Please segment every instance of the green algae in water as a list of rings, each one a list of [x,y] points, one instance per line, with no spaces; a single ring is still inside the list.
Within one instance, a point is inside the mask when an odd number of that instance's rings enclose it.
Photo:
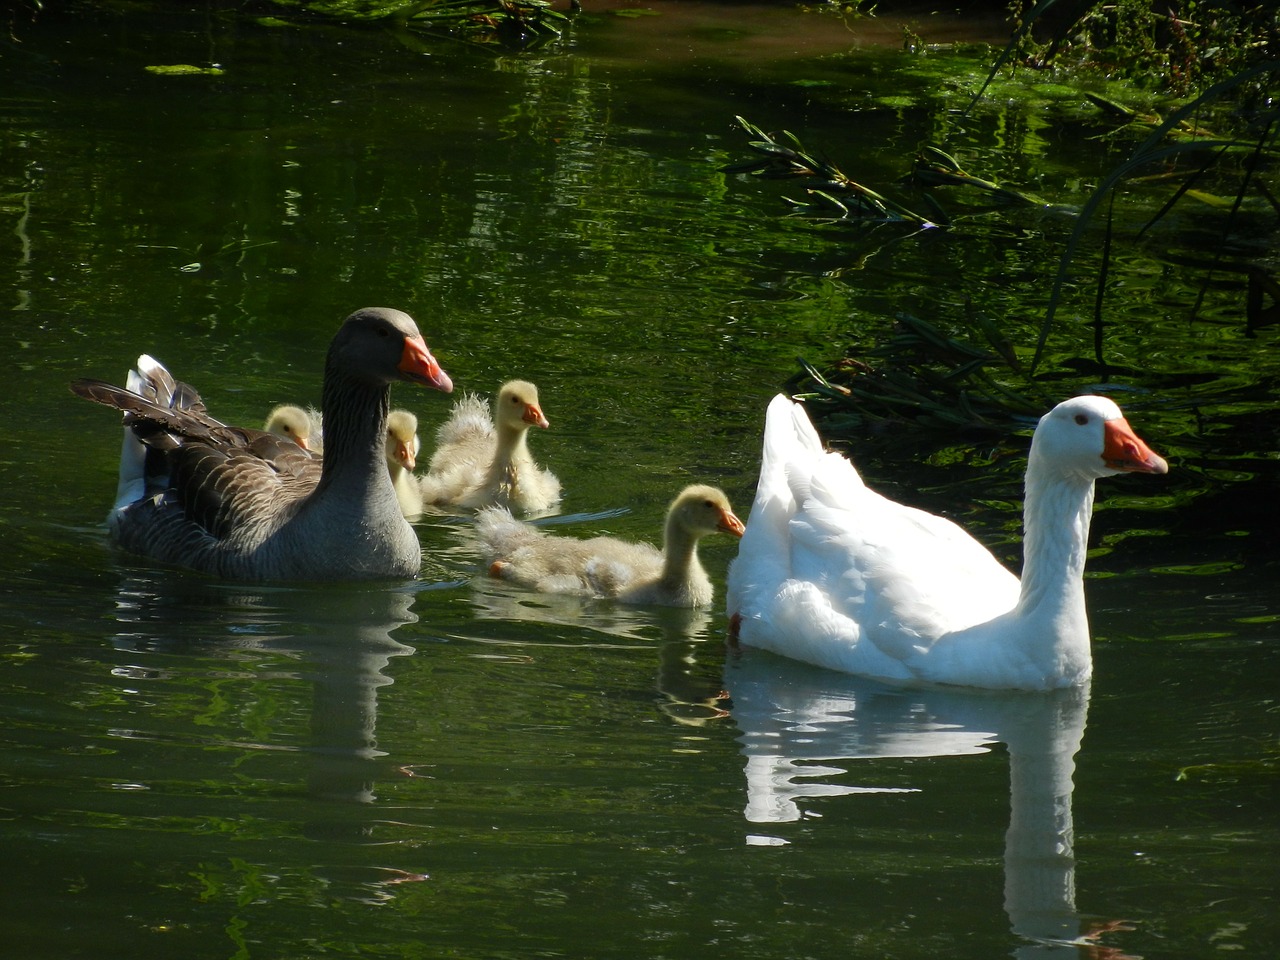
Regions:
[[[148,72],[156,75],[167,76],[181,76],[200,75],[221,76],[225,74],[225,70],[218,66],[203,67],[187,64],[174,64],[170,65],[150,65],[144,68]]]

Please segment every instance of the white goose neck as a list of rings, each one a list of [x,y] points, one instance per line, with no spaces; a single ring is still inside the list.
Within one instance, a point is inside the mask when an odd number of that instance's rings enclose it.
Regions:
[[[1024,508],[1024,558],[1019,609],[1023,615],[1036,611],[1058,620],[1065,615],[1087,634],[1083,589],[1083,580],[1094,495],[1094,478],[1083,474],[1064,475],[1054,472],[1033,449],[1026,476]]]

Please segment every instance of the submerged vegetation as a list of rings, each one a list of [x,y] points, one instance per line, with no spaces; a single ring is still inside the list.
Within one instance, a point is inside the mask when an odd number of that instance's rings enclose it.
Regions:
[[[1137,86],[1182,97],[1236,75],[1261,62],[1280,56],[1280,11],[1274,3],[1257,0],[1093,0],[1083,3],[1060,0],[1012,0],[1009,9],[1014,36],[1001,61],[1042,69],[1101,73]]]
[[[788,386],[824,416],[827,432],[839,434],[881,423],[906,420],[947,429],[1008,431],[1047,403],[1045,374],[1056,379],[1063,371],[1045,368],[1047,347],[1070,287],[1093,285],[1092,314],[1076,357],[1076,368],[1103,384],[1117,375],[1154,389],[1158,381],[1195,385],[1187,404],[1241,399],[1240,383],[1224,371],[1216,390],[1211,375],[1114,368],[1108,343],[1112,334],[1133,338],[1111,319],[1110,301],[1116,296],[1115,266],[1141,249],[1184,277],[1199,276],[1199,293],[1185,307],[1187,322],[1197,323],[1207,299],[1236,290],[1245,343],[1280,322],[1280,261],[1275,252],[1280,229],[1280,204],[1274,184],[1280,111],[1275,95],[1280,77],[1280,12],[1267,7],[1225,2],[1182,3],[1158,13],[1146,2],[1093,3],[1055,20],[1056,0],[1014,5],[1015,34],[966,110],[971,112],[1000,71],[1030,68],[1077,87],[1115,140],[1132,140],[1134,147],[1090,188],[1057,201],[1072,223],[1055,260],[1041,265],[1044,310],[1031,339],[966,300],[962,315],[935,322],[901,312],[886,340],[856,345],[825,371],[804,360]],[[1018,228],[1017,207],[1048,205],[1014,186],[965,171],[947,143],[918,145],[911,169],[891,187],[861,183],[809,149],[792,132],[769,133],[739,117],[754,158],[725,167],[730,172],[804,184],[804,198],[785,197],[795,216],[859,231],[906,226],[900,237],[923,230],[989,230],[991,212]],[[1153,244],[1161,224],[1192,221],[1213,238],[1210,252],[1179,249],[1175,229]],[[988,203],[952,214],[938,188],[960,187],[981,193]],[[1132,82],[1133,105],[1084,88],[1117,78]],[[1250,401],[1273,404],[1275,373],[1263,363]]]

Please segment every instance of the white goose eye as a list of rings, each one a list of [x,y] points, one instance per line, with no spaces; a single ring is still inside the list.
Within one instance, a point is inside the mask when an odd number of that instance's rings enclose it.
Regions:
[[[1075,423],[1082,426],[1088,423],[1089,419],[1087,415],[1083,414],[1076,414],[1074,418]]]

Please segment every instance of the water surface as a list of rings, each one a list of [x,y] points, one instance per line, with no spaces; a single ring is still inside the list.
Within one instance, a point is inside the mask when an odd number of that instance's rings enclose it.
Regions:
[[[525,56],[432,45],[377,29],[267,27],[220,8],[152,13],[46,10],[0,60],[0,252],[8,263],[0,517],[3,533],[0,671],[5,940],[10,957],[967,957],[1268,955],[1276,950],[1276,572],[1273,529],[1253,505],[1275,496],[1275,427],[1247,430],[1216,407],[1198,422],[1186,395],[1143,378],[1172,370],[1220,370],[1247,347],[1227,289],[1189,351],[1180,306],[1195,290],[1155,260],[1135,259],[1120,303],[1135,332],[1112,345],[1135,428],[1173,463],[1169,478],[1122,478],[1100,485],[1089,585],[1097,673],[1090,690],[1047,697],[893,689],[725,647],[723,611],[649,611],[526,594],[483,578],[465,518],[434,514],[417,523],[427,561],[420,581],[333,588],[218,583],[120,555],[103,536],[120,441],[113,416],[66,391],[73,376],[119,377],[144,349],[200,388],[217,416],[256,424],[277,401],[317,402],[323,350],[342,315],[365,304],[408,309],[458,386],[488,394],[517,374],[538,382],[551,425],[533,444],[565,483],[561,530],[657,539],[664,505],[686,482],[717,482],[748,512],[764,406],[802,356],[823,364],[887,334],[898,309],[947,321],[973,297],[1017,331],[1035,328],[1051,261],[1070,228],[1070,212],[1034,210],[928,238],[886,229],[843,231],[788,218],[778,187],[719,172],[744,154],[734,115],[798,131],[875,184],[895,180],[920,140],[937,139],[1068,209],[1120,150],[1071,107],[1045,118],[1011,101],[965,119],[918,59],[879,43],[902,24],[814,21],[793,10],[738,12],[679,3],[632,22],[601,13],[582,18],[562,44]],[[975,445],[909,434],[862,438],[857,460],[882,488],[963,520],[1016,564],[1022,437]],[[1064,326],[1050,379],[1065,395],[1094,382],[1062,359],[1090,354],[1078,311]],[[405,386],[394,394],[432,430],[449,401]],[[221,77],[158,77],[146,65],[220,63]],[[734,545],[710,540],[703,555],[719,584]]]

